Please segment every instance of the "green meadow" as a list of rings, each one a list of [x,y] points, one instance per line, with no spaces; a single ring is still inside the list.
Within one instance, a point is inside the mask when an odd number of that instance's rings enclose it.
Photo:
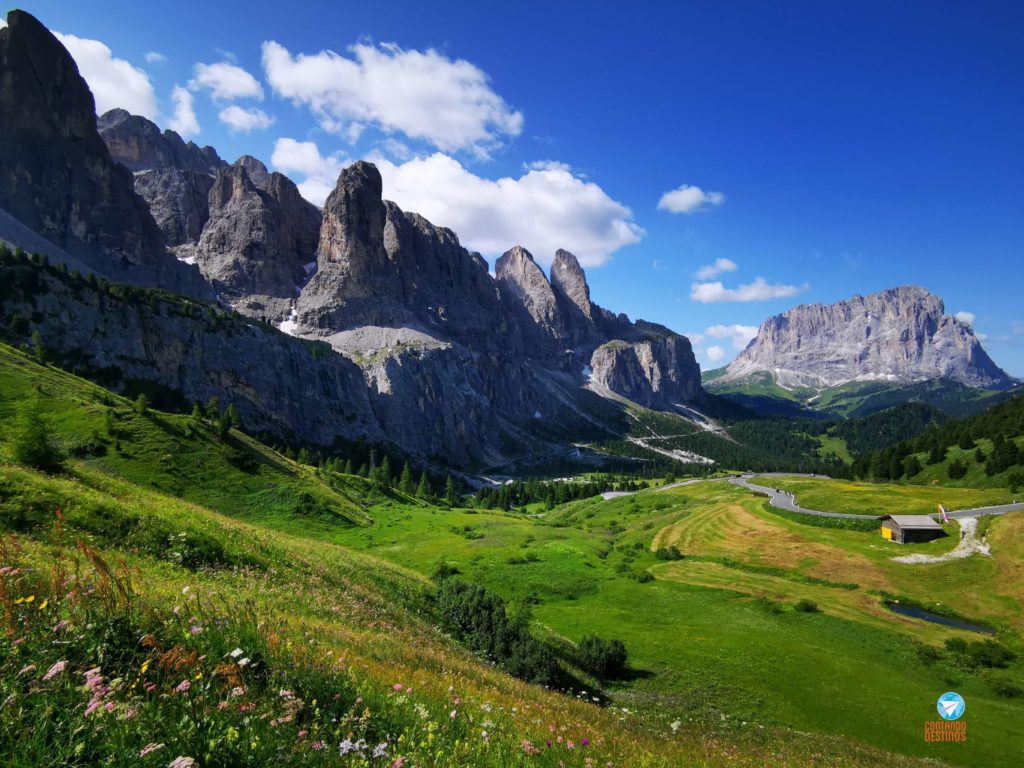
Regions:
[[[1024,625],[1024,515],[984,521],[993,556],[918,566],[892,562],[895,554],[946,552],[957,537],[900,548],[871,531],[824,528],[774,514],[758,497],[719,479],[603,501],[599,496],[522,514],[419,501],[365,480],[293,462],[233,428],[222,436],[208,420],[150,411],[9,348],[0,346],[0,579],[4,629],[0,644],[0,679],[9,699],[0,712],[0,749],[10,765],[163,765],[184,754],[204,765],[325,764],[424,766],[608,765],[917,765],[1012,766],[1024,749],[1024,669],[1020,633]],[[518,681],[438,627],[435,573],[442,562],[457,578],[491,589],[567,671],[562,683],[547,688]],[[955,508],[1008,500],[999,489],[880,485],[771,477],[770,484],[793,489],[804,506],[871,512],[929,513],[939,501]],[[36,407],[67,455],[63,473],[48,476],[11,461],[21,413]],[[967,699],[968,744],[925,744],[922,723],[936,718],[935,700],[950,689]],[[579,664],[578,645],[586,634],[625,642],[628,672],[600,680]],[[981,635],[894,614],[883,603],[897,598],[992,628],[994,646],[985,646]]]

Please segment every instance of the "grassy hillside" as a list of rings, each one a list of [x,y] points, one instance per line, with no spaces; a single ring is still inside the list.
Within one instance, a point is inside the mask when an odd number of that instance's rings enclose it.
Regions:
[[[963,765],[1009,765],[1024,747],[1019,728],[1024,675],[1019,661],[990,668],[943,644],[948,640],[977,641],[972,634],[898,616],[882,607],[882,591],[924,602],[947,601],[958,614],[996,628],[999,646],[1020,652],[1023,533],[1019,516],[996,520],[988,532],[996,557],[921,567],[896,566],[876,534],[815,528],[768,513],[759,498],[720,480],[613,499],[588,498],[526,515],[424,504],[356,478],[304,467],[211,422],[136,410],[133,404],[11,350],[2,350],[0,457],[11,457],[21,413],[36,407],[71,455],[62,474],[48,476],[8,461],[0,467],[0,595],[5,633],[0,634],[0,681],[15,696],[0,712],[0,750],[12,765],[166,765],[177,756],[194,757],[201,765],[328,764],[424,766],[611,765],[918,765],[925,756]],[[564,667],[570,695],[515,680],[437,628],[439,590],[429,577],[442,561],[459,579],[489,587]],[[970,745],[924,745],[921,721],[933,718],[936,695],[952,687],[969,698]],[[630,654],[627,674],[599,680],[580,665],[579,642],[588,634],[623,640]],[[814,600],[820,612],[795,611],[798,600]],[[682,560],[663,559],[670,546],[682,551]],[[114,412],[114,435],[106,431],[108,409]]]

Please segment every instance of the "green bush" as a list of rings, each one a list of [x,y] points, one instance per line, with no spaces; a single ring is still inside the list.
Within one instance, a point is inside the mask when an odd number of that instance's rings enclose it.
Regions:
[[[617,639],[605,640],[594,635],[585,635],[578,645],[578,658],[580,666],[600,678],[607,679],[618,677],[625,671],[628,655],[626,648],[623,642]]]
[[[677,561],[683,559],[683,555],[675,545],[669,545],[669,546],[658,549],[655,554],[659,560],[672,561]]]
[[[12,439],[11,451],[15,461],[48,473],[56,473],[63,470],[64,455],[54,441],[50,428],[43,416],[38,403],[32,403],[22,411]]]
[[[512,675],[533,683],[552,684],[558,673],[557,665],[546,648],[529,634],[528,615],[523,613],[515,623],[508,618],[503,599],[481,586],[449,578],[440,583],[435,598],[436,609],[441,625],[473,650],[482,653]]]
[[[810,613],[820,612],[817,603],[808,599],[801,599],[794,604],[794,608],[797,612]]]

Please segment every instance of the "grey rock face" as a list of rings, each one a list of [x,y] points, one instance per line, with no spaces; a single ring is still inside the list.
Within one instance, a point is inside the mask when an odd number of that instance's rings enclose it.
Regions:
[[[910,383],[943,377],[973,387],[1000,389],[1011,385],[1010,377],[993,363],[969,326],[946,314],[942,300],[919,286],[902,286],[866,296],[858,296],[830,305],[803,305],[764,321],[755,340],[729,365],[726,374],[718,382],[736,381],[756,373],[768,372],[783,386],[830,387],[853,381],[884,381]]]
[[[192,142],[185,143],[176,132],[169,130],[161,132],[156,124],[144,117],[132,114],[120,108],[108,111],[98,118],[97,125],[100,134],[109,149],[112,158],[132,171],[140,171],[169,168],[211,175],[226,164],[211,146],[201,148]]]
[[[252,158],[244,158],[232,166],[219,171],[208,193],[208,218],[193,252],[200,269],[221,296],[245,314],[278,323],[287,316],[298,288],[306,278],[305,265],[314,261],[320,223],[319,211],[302,198],[293,182],[278,173],[268,174],[264,166]]]
[[[118,390],[126,379],[146,380],[182,394],[186,401],[204,401],[213,396],[235,404],[247,429],[286,436],[299,435],[309,441],[329,445],[338,438],[380,441],[386,439],[373,413],[361,369],[324,345],[295,339],[214,306],[181,300],[140,301],[119,293],[102,292],[80,281],[77,286],[49,272],[32,270],[43,291],[9,291],[0,301],[3,316],[18,313],[33,318],[33,330],[39,331],[48,349],[56,355],[65,355],[89,375]],[[16,286],[29,283],[15,278]]]
[[[419,215],[402,211],[395,204],[383,200],[380,173],[369,163],[359,162],[343,171],[336,187],[325,203],[317,261],[317,271],[297,300],[298,324],[319,336],[361,326],[388,326],[415,325],[441,338],[485,349],[497,346],[495,336],[508,330],[495,285],[481,256],[463,249],[453,231],[435,226]]]
[[[193,295],[210,295],[197,271],[177,262],[165,249],[163,237],[144,201],[133,191],[131,173],[113,161],[97,130],[94,100],[72,57],[52,34],[30,14],[13,10],[8,16],[8,26],[0,30],[0,205],[12,216],[94,270],[115,279],[147,285],[155,285]]]
[[[157,224],[163,232],[168,246],[178,246],[197,242],[209,217],[208,195],[215,179],[207,174],[173,168],[158,168],[140,173],[135,178],[135,189],[146,201]]]
[[[667,331],[663,334],[631,342],[615,340],[602,345],[595,350],[591,359],[591,381],[593,385],[652,408],[670,408],[677,404],[700,402],[705,397],[700,381],[700,374],[689,339]]]
[[[551,269],[551,285],[555,292],[575,308],[588,322],[593,320],[593,307],[591,303],[589,287],[583,270],[573,254],[560,248],[556,253]]]

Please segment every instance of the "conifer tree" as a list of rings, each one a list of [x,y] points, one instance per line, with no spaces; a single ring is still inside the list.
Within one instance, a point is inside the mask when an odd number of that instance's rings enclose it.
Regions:
[[[415,493],[415,487],[410,467],[408,462],[405,462],[401,474],[399,482],[399,489],[402,493],[410,496]]]

